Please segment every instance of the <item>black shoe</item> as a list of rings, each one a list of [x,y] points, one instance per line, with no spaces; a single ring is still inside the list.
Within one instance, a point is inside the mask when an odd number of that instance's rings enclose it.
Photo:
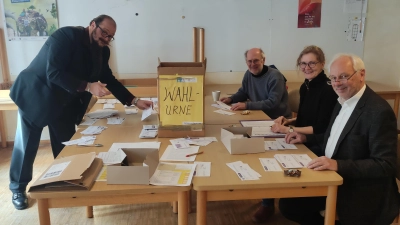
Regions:
[[[12,198],[12,202],[14,206],[17,210],[22,210],[27,208],[28,206],[28,199],[25,192],[15,192],[17,193],[13,193]]]

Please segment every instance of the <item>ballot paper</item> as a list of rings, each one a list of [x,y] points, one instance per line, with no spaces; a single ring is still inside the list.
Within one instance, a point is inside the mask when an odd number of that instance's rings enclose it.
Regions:
[[[125,105],[125,111],[126,115],[135,114],[139,113],[138,112],[138,109],[135,107],[126,107]]]
[[[90,135],[99,134],[108,127],[102,126],[89,126],[89,127],[79,133],[86,135]]]
[[[231,110],[231,106],[228,105],[220,101],[216,101],[216,102],[220,107],[222,109],[227,110]]]
[[[211,163],[212,162],[203,162],[195,161],[194,163],[196,166],[196,168],[194,176],[197,177],[210,177]]]
[[[81,138],[72,140],[65,142],[63,142],[61,143],[67,146],[72,145],[82,144],[93,140],[93,142],[96,138],[96,136],[82,136]]]
[[[194,173],[196,166],[195,164],[188,164],[168,163],[160,162],[156,170],[150,179],[150,184],[154,185],[173,186],[190,186],[191,184]]]
[[[98,99],[96,103],[103,104],[112,104],[119,103],[121,102],[116,99]]]
[[[214,111],[214,112],[225,115],[235,115],[235,113],[231,112],[230,112],[223,110],[219,109],[221,110],[218,110]]]
[[[279,164],[275,158],[259,158],[260,161],[264,170],[267,171],[282,171],[280,164]]]
[[[118,117],[109,117],[111,118],[107,118],[107,124],[122,124],[122,123],[125,119],[126,118]]]
[[[241,120],[240,122],[243,127],[271,127],[274,123],[274,121],[272,120]]]
[[[178,138],[180,139],[170,139],[170,141],[172,145],[175,149],[182,149],[189,148],[190,146],[186,139],[182,138]]]
[[[278,142],[276,141],[264,141],[264,146],[265,150],[277,150],[279,149]]]
[[[262,176],[261,175],[252,169],[249,165],[244,163],[240,161],[235,161],[237,162],[227,163],[225,164],[232,169],[238,176],[242,181],[247,180],[260,180],[258,179]]]
[[[155,138],[157,136],[158,132],[158,125],[143,125],[143,128],[139,136],[139,138]]]
[[[84,121],[79,124],[80,125],[92,125],[100,119],[97,119],[85,118]]]
[[[93,112],[87,113],[86,116],[93,119],[98,119],[107,118],[117,114],[118,112],[117,110],[105,109],[100,109]]]
[[[102,159],[104,165],[108,165],[119,164],[125,159],[126,155],[122,149],[118,149],[117,151],[113,152],[101,152],[97,155],[97,159],[98,158]]]
[[[106,103],[103,105],[103,109],[114,109],[115,108],[115,104]]]
[[[187,157],[186,156],[190,154],[197,153],[199,149],[199,146],[189,146],[188,148],[180,149],[175,149],[172,145],[168,145],[166,149],[160,159],[160,161],[195,161],[195,159],[197,155],[195,155]]]
[[[285,135],[286,134],[276,133],[275,133],[272,131],[270,126],[262,127],[252,127],[251,136],[254,137],[284,137]]]
[[[152,107],[150,107],[142,111],[142,115],[141,120],[142,121],[149,117],[152,113],[153,110]]]
[[[279,146],[280,144],[280,147],[283,147],[278,149],[297,149],[297,148],[294,144],[290,144],[286,143],[285,138],[277,138],[275,139],[277,142]]]
[[[297,168],[301,168],[306,167],[311,160],[311,158],[306,154],[275,154],[274,157],[282,166],[283,167],[287,169]]]

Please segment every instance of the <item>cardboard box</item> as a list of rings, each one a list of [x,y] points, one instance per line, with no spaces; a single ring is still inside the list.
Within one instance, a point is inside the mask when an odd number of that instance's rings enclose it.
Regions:
[[[204,89],[206,66],[206,60],[203,62],[161,62],[159,59],[157,86],[158,91],[159,117],[160,124],[159,125],[158,137],[185,137],[189,136],[194,137],[205,137],[204,114]]]
[[[264,138],[249,138],[251,137],[247,134],[251,134],[252,127],[231,127],[227,128],[221,128],[221,140],[231,155],[232,154],[241,154],[256,153],[265,152],[264,145]]]
[[[93,186],[94,182],[102,167],[103,163],[101,159],[96,158],[96,152],[93,152],[85,154],[74,155],[67,157],[56,159],[54,161],[45,172],[40,175],[38,179],[31,185],[29,191],[49,191],[72,190],[89,190]]]
[[[129,143],[124,143],[126,147],[118,148],[115,142],[109,151],[116,151],[113,148],[121,149],[126,156],[120,165],[111,165],[107,166],[107,184],[149,184],[150,179],[156,170],[159,162],[159,153],[158,148],[129,147]]]

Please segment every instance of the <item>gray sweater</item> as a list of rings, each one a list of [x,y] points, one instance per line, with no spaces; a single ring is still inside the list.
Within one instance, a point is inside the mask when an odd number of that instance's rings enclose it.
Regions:
[[[231,96],[232,103],[243,102],[249,100],[251,101],[246,102],[246,108],[250,110],[261,110],[268,115],[271,119],[275,119],[280,116],[283,116],[287,118],[291,118],[291,112],[288,105],[288,93],[286,87],[286,82],[284,77],[278,70],[264,65],[264,67],[260,75],[254,76],[248,69],[245,73],[242,82],[242,86],[237,93]]]

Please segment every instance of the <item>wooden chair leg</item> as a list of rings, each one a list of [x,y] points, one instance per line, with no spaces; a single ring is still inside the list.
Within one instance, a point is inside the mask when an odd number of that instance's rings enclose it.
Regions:
[[[86,212],[87,218],[93,218],[93,206],[87,206],[86,208]]]
[[[174,202],[172,202],[173,212],[174,213],[178,213],[178,202],[176,201]]]

